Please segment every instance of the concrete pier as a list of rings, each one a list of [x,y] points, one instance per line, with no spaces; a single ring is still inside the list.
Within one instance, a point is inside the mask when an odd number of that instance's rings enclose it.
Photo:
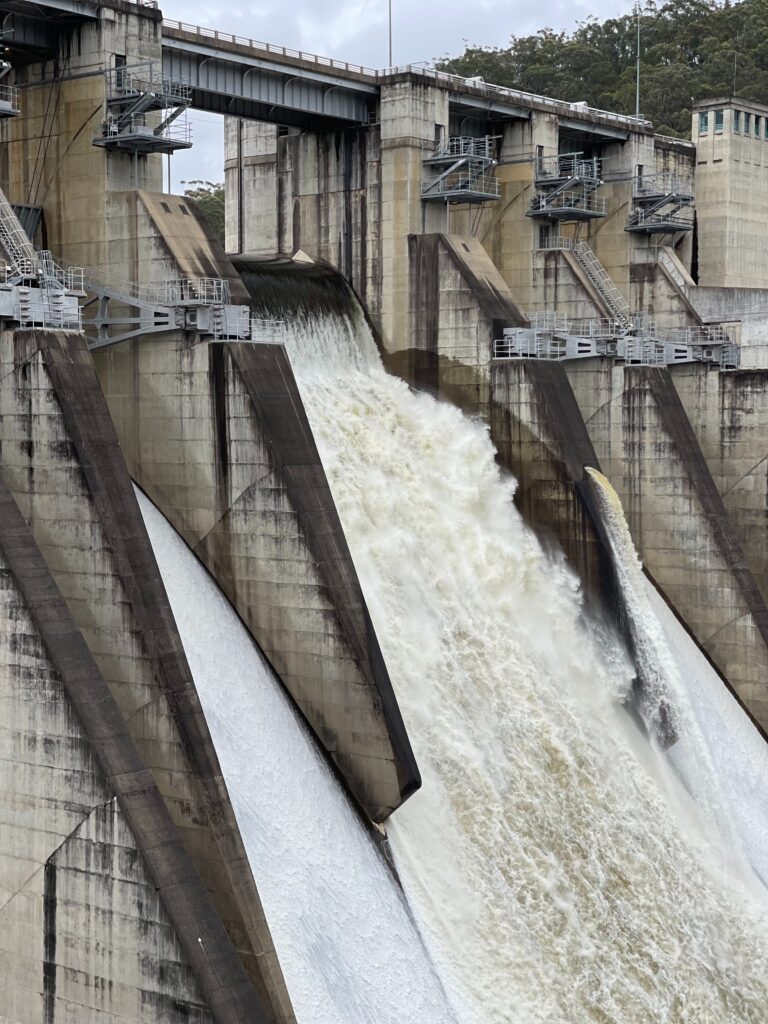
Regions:
[[[18,989],[0,989],[0,1012],[22,1024],[54,1019],[54,1007],[78,1003],[86,1013],[129,1016],[130,1001],[149,1001],[161,1015],[185,998],[200,1021],[291,1020],[292,1016],[267,927],[214,752],[109,416],[83,337],[70,332],[38,332],[3,334],[0,392],[0,547],[4,563],[10,628],[4,635],[7,736],[24,735],[37,753],[28,770],[17,770],[27,760],[8,751],[10,772],[3,790],[3,837],[18,846],[0,857],[5,872],[15,864],[17,894],[5,904],[8,971],[19,979]],[[136,950],[123,961],[94,962],[89,951],[105,927],[124,920],[126,949]],[[35,913],[15,931],[10,917],[42,893],[42,919]],[[45,1011],[3,1002],[39,990],[41,979]],[[108,892],[97,897],[88,878],[102,863]],[[19,828],[18,806],[29,800],[37,826]],[[29,656],[36,658],[33,691],[19,690]],[[151,889],[154,912],[133,900],[135,886]],[[148,958],[144,975],[132,973],[142,948]],[[33,954],[15,939],[24,933],[43,954]],[[52,778],[45,750],[55,751],[58,767]],[[114,910],[104,918],[99,908],[110,892]],[[167,973],[167,957],[178,960],[180,971]],[[27,980],[35,962],[39,973],[34,987]],[[44,684],[52,694],[50,702],[41,702]]]
[[[635,544],[647,569],[700,644],[764,728],[768,721],[768,612],[733,525],[668,370],[646,367],[618,367],[603,359],[569,361],[567,373],[604,473],[619,493]]]

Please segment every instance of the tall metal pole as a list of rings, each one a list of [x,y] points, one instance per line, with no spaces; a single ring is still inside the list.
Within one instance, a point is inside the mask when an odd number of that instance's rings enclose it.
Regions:
[[[636,117],[640,118],[640,5],[639,0],[636,6],[636,14],[637,20],[636,25],[637,31],[636,54]]]
[[[392,27],[392,0],[388,0],[388,66],[393,67],[393,50]]]

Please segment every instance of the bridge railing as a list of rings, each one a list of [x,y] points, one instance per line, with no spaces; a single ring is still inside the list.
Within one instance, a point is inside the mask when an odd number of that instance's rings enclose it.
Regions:
[[[464,90],[470,87],[489,92],[519,104],[541,107],[563,115],[584,115],[623,127],[632,126],[652,129],[652,122],[643,118],[576,104],[460,76],[436,69],[413,64],[375,69],[253,39],[206,27],[164,18],[162,27],[196,36],[201,39],[219,41],[254,49],[284,57],[301,60],[327,68],[349,72],[379,81],[397,74],[412,74]]]
[[[203,39],[210,39],[256,49],[284,57],[302,60],[325,67],[351,72],[373,78],[377,78],[379,71],[371,68],[320,56],[295,49],[281,46],[209,28],[164,18],[162,27],[198,36]]]

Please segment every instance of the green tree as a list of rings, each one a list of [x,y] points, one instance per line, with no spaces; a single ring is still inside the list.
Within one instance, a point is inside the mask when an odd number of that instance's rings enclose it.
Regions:
[[[224,184],[201,180],[181,181],[181,185],[192,186],[185,189],[184,195],[197,203],[212,233],[223,248],[225,240],[225,193]]]
[[[716,0],[673,0],[660,4],[647,0],[641,11],[641,112],[655,124],[657,131],[688,138],[692,100],[733,94],[748,100],[768,102],[768,2],[764,0],[742,0],[736,3]],[[512,37],[507,47],[469,45],[461,56],[436,61],[437,68],[468,77],[481,74],[488,82],[559,98],[571,102],[586,100],[590,105],[625,113],[635,113],[636,16],[632,13],[600,22],[592,18],[578,24],[571,34],[544,28],[530,37]]]

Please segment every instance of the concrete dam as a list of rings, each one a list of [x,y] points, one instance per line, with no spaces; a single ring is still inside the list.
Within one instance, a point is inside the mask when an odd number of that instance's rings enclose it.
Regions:
[[[751,248],[752,214],[735,197],[763,160],[768,109],[723,96],[697,105],[691,142],[661,137],[647,121],[415,68],[366,69],[164,19],[157,7],[125,1],[0,0],[8,42],[0,87],[0,595],[0,1023],[5,1024],[402,1024],[764,1023],[768,989],[768,548],[768,279]],[[162,192],[161,157],[191,142],[182,125],[189,108],[226,114],[226,246],[222,248],[191,199]],[[721,260],[725,235],[741,244]],[[762,122],[745,136],[744,113]]]

